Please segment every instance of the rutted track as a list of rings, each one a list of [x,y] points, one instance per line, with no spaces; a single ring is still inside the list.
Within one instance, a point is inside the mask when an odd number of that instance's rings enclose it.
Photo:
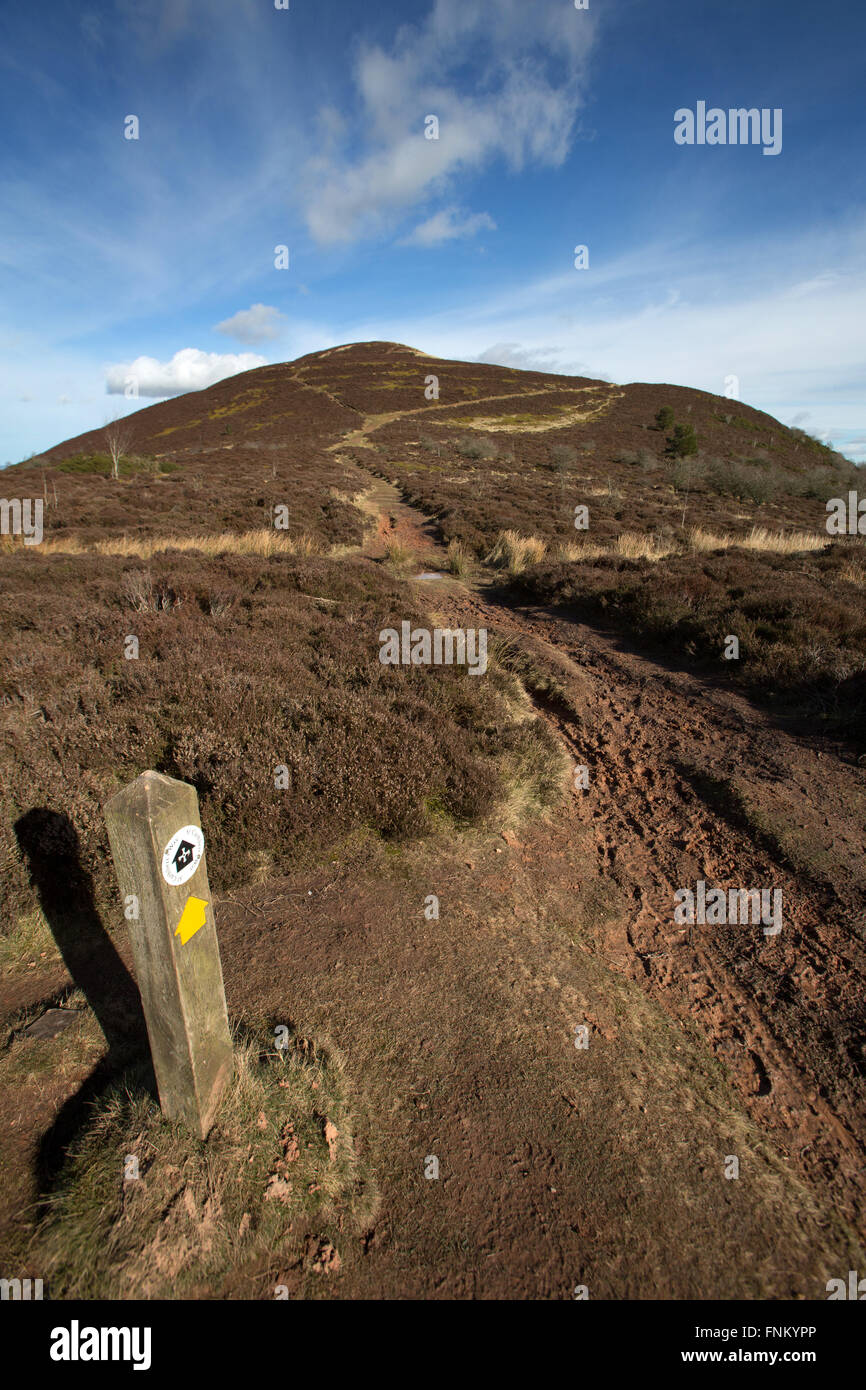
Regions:
[[[473,585],[448,580],[429,595],[436,613],[453,626],[485,626],[556,675],[565,697],[538,705],[576,761],[589,767],[589,791],[577,791],[568,813],[575,821],[575,833],[591,838],[614,906],[599,949],[607,963],[636,979],[673,1014],[696,1025],[707,1039],[753,1114],[812,1181],[831,1185],[838,1209],[862,1230],[864,1076],[864,839],[838,809],[866,803],[864,772],[775,726],[772,720],[735,694],[628,650],[614,638],[537,607],[519,607],[484,582]],[[784,926],[780,935],[765,937],[759,925],[678,927],[673,922],[674,892],[701,879],[709,886],[782,889]],[[839,875],[835,881],[798,872],[770,842],[705,795],[705,786],[746,777],[756,800],[806,840],[830,844]],[[403,502],[390,515],[407,536],[430,528],[429,520]]]

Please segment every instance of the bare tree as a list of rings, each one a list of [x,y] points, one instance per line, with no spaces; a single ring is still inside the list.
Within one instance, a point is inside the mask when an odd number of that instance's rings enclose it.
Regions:
[[[112,461],[112,475],[115,479],[119,478],[119,463],[129,451],[133,442],[134,437],[132,428],[122,418],[109,423],[105,429],[105,439]]]

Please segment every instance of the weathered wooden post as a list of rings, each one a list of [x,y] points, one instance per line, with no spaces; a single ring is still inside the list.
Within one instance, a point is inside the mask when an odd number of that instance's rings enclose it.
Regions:
[[[212,1126],[220,1097],[232,1073],[232,1051],[218,943],[214,923],[196,790],[191,785],[148,770],[109,800],[103,808],[121,894],[126,901],[132,945],[162,1109],[167,1118],[180,1120],[203,1140]]]

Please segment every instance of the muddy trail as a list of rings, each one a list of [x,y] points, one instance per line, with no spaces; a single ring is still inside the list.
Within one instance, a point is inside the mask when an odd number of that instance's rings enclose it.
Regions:
[[[540,706],[578,764],[590,767],[589,788],[574,797],[578,818],[592,830],[601,872],[623,891],[633,908],[609,933],[605,954],[668,1003],[676,1013],[696,1019],[761,1122],[787,1132],[791,1151],[824,1183],[835,1178],[851,1216],[858,1210],[863,1178],[862,1130],[864,1056],[862,979],[866,958],[866,774],[817,740],[813,746],[784,730],[738,695],[647,659],[610,637],[545,610],[511,603],[488,577],[471,587],[448,580],[435,605],[453,626],[486,626],[555,675],[562,694]],[[673,892],[701,878],[709,885],[748,887],[770,884],[782,890],[784,929],[775,937],[747,927],[673,926]],[[391,498],[392,521],[408,542],[430,525],[412,507]],[[797,844],[819,850],[813,866],[797,873]],[[742,804],[724,793],[734,779],[753,813],[745,825]],[[793,828],[793,855],[777,829]],[[851,805],[863,813],[852,823]]]
[[[553,612],[516,603],[487,572],[461,582],[447,574],[434,523],[403,501],[394,485],[370,475],[368,558],[380,564],[394,542],[412,557],[407,569],[437,626],[486,627],[500,659],[530,673],[536,706],[588,780],[550,820],[514,835],[509,829],[406,858],[397,874],[380,856],[338,867],[325,886],[276,885],[242,894],[220,912],[228,988],[275,1009],[286,1004],[284,962],[291,961],[293,1022],[337,1040],[366,1118],[358,1126],[381,1191],[379,1216],[354,1244],[346,1233],[343,1274],[330,1296],[573,1297],[575,1287],[605,1298],[826,1297],[824,1281],[856,1256],[862,1216],[864,842],[843,808],[864,805],[864,773],[821,744],[795,737],[737,696]],[[760,924],[674,926],[674,892],[703,879],[709,886],[782,889],[783,928],[766,936]],[[429,892],[441,897],[441,919],[428,923],[420,910]],[[740,1181],[724,1181],[723,1166],[734,1155],[742,1164]],[[808,866],[798,860],[794,842],[816,852]],[[576,1050],[575,1029],[589,1030],[590,1046]],[[441,1177],[424,1177],[432,1157]]]

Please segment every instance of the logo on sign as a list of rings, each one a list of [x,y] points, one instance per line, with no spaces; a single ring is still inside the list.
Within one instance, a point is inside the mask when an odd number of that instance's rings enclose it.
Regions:
[[[194,875],[202,858],[204,847],[204,836],[199,826],[187,825],[175,833],[168,842],[162,856],[162,873],[165,880],[170,886],[178,886],[184,884]]]

